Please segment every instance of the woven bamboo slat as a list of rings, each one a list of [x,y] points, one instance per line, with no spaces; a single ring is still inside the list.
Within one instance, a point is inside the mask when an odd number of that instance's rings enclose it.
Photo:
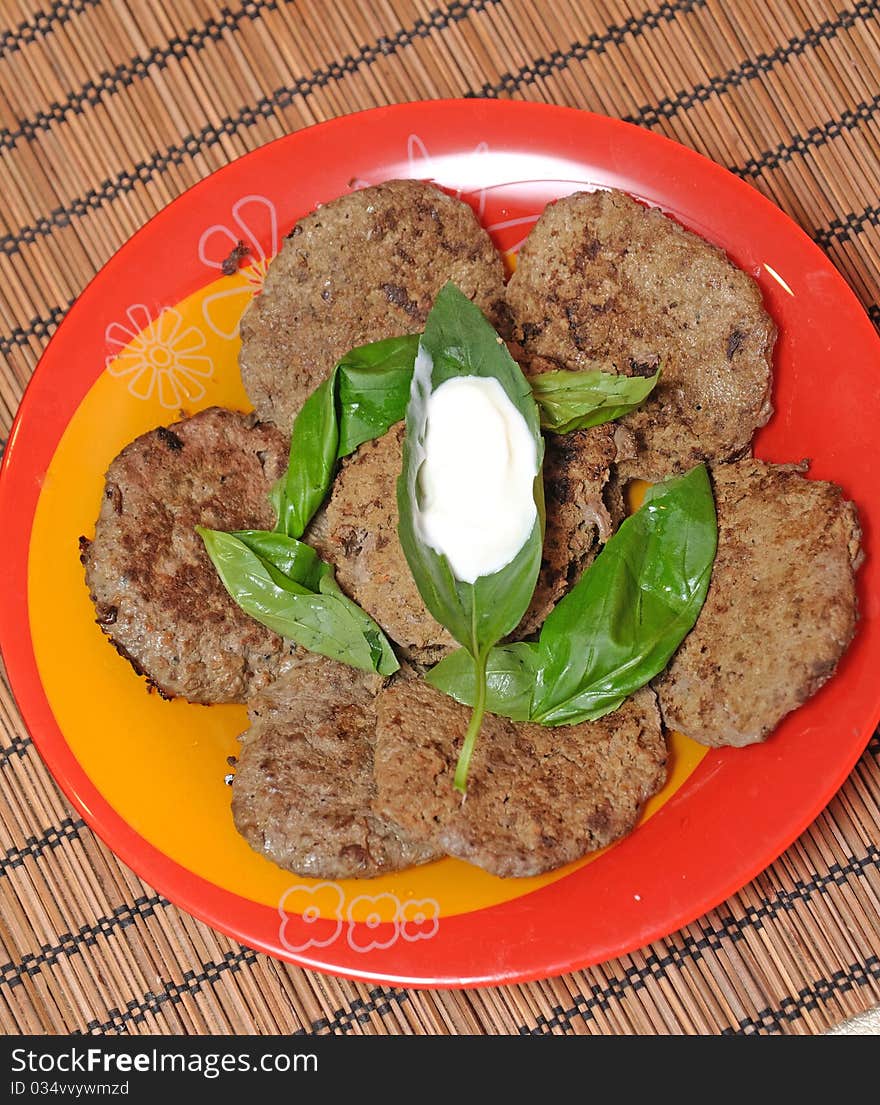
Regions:
[[[880,5],[866,0],[553,0],[339,0],[229,0],[0,0],[0,439],[6,438],[25,386],[50,336],[87,282],[129,236],[185,189],[229,161],[282,134],[364,107],[439,97],[502,97],[562,104],[624,118],[681,142],[726,166],[789,213],[826,251],[880,326]],[[68,806],[32,744],[4,679],[0,692],[0,1024],[4,1033],[711,1034],[818,1034],[880,1004],[880,742],[877,735],[834,802],[776,863],[723,905],[683,930],[617,961],[528,985],[432,992],[362,984],[303,971],[240,946],[176,909],[119,862]]]

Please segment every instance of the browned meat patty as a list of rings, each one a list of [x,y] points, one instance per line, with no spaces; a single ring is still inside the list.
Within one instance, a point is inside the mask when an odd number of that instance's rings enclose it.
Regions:
[[[328,375],[336,361],[354,347],[386,337],[421,332],[436,293],[450,279],[497,324],[504,309],[503,263],[469,206],[423,181],[395,180],[346,195],[326,204],[299,221],[270,266],[262,292],[250,305],[241,322],[242,345],[239,362],[244,386],[258,414],[288,431],[298,410],[314,388]]]
[[[267,496],[272,484],[286,470],[287,442],[275,427],[256,422],[255,417],[213,407],[173,425],[144,434],[123,449],[109,467],[93,541],[81,538],[81,556],[99,624],[120,653],[166,697],[180,696],[197,703],[241,702],[273,675],[284,649],[282,639],[242,612],[225,591],[194,527],[198,525],[224,530],[273,527],[275,517]]]
[[[398,540],[396,483],[401,470],[404,423],[400,423],[379,439],[366,442],[342,464],[326,506],[306,537],[324,559],[335,565],[337,579],[342,589],[374,618],[406,658],[432,664],[457,646],[453,638],[426,610]]]
[[[456,646],[454,639],[426,610],[399,543],[396,482],[400,472],[404,425],[400,423],[380,439],[365,443],[342,464],[327,505],[306,536],[324,558],[335,565],[340,586],[380,624],[406,658],[422,664],[434,664]],[[603,426],[566,435],[548,435],[545,463],[546,525],[543,563],[532,602],[515,635],[519,638],[537,630],[553,607],[593,559],[600,543],[610,535],[612,524],[601,495],[617,452],[613,427]]]
[[[613,504],[606,505],[605,492],[618,452],[613,425],[604,425],[561,435],[550,433],[545,438],[546,448],[543,468],[546,516],[542,566],[530,606],[513,636],[520,639],[539,629],[555,605],[578,580],[615,528]]]
[[[860,560],[860,530],[856,510],[836,485],[804,478],[805,465],[773,465],[750,459],[712,469],[719,526],[719,544],[708,595],[695,626],[655,684],[665,723],[704,744],[743,746],[765,740],[780,720],[812,695],[830,677],[854,633],[858,616],[854,574]]]
[[[394,823],[370,810],[374,798],[373,761],[376,719],[373,701],[381,679],[328,659],[297,651],[297,662],[249,704],[250,727],[242,738],[242,748],[234,776],[232,810],[236,827],[251,846],[280,866],[303,876],[332,879],[369,877],[426,862],[439,854],[433,849],[415,843]]]
[[[776,328],[764,309],[757,284],[718,249],[684,229],[655,209],[646,209],[621,192],[576,193],[547,207],[523,246],[506,293],[515,337],[529,353],[553,359],[571,370],[600,368],[630,375],[651,373],[662,363],[661,382],[641,408],[621,420],[634,434],[637,455],[620,466],[622,476],[660,479],[705,460],[729,460],[748,451],[754,432],[771,416],[771,358]]]
[[[376,705],[378,719],[375,761],[378,811],[398,821],[416,840],[478,865],[499,876],[532,876],[572,861],[625,835],[634,828],[645,800],[661,788],[666,778],[667,753],[654,693],[643,688],[615,712],[595,722],[555,728],[513,722],[487,714],[471,763],[465,800],[453,786],[454,768],[471,712],[420,680],[400,677],[379,694]]]

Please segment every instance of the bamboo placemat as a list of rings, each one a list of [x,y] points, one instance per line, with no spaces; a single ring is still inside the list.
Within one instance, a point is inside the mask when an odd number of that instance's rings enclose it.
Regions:
[[[6,437],[25,385],[48,339],[84,285],[128,236],[184,189],[223,164],[279,135],[357,109],[401,101],[447,97],[512,97],[574,106],[617,116],[665,134],[729,167],[793,216],[832,258],[880,326],[880,4],[837,0],[670,0],[489,0],[433,5],[431,0],[301,0],[155,0],[0,0],[0,436]],[[877,736],[830,807],[778,861],[740,893],[687,928],[628,957],[544,982],[475,991],[426,992],[357,984],[297,969],[245,948],[184,915],[117,861],[67,805],[26,734],[5,681],[0,692],[0,895],[0,1026],[5,1033],[818,1034],[880,1003],[880,741]]]

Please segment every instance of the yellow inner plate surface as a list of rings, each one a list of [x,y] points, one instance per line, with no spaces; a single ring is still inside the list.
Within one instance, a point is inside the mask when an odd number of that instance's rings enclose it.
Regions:
[[[215,282],[150,320],[146,307],[130,308],[128,317],[106,328],[108,340],[117,352],[73,415],[47,472],[35,516],[30,548],[28,594],[33,647],[45,692],[59,726],[81,766],[112,808],[149,843],[192,873],[239,895],[274,908],[292,885],[315,886],[318,882],[283,871],[250,849],[234,828],[230,810],[231,790],[223,781],[247,721],[245,706],[198,706],[153,695],[97,628],[78,555],[78,537],[92,537],[103,490],[104,473],[114,456],[138,435],[214,404],[244,411],[251,409],[239,378],[237,322],[256,282],[250,271]],[[513,899],[557,880],[595,859],[595,855],[539,878],[501,880],[465,862],[448,859],[380,878],[340,883],[346,896],[392,894],[401,900],[433,898],[442,916],[471,911]],[[648,818],[678,789],[699,763],[707,749],[678,734],[670,735],[671,771],[666,787],[648,805],[643,816]],[[363,916],[376,905],[363,904]]]

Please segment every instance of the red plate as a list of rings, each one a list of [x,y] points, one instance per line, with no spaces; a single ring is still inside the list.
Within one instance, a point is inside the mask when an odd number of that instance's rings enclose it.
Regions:
[[[691,151],[631,125],[568,109],[520,103],[439,101],[381,109],[335,120],[271,143],[215,174],[175,201],[117,253],[73,306],[39,364],[12,430],[0,483],[0,523],[6,538],[7,583],[0,598],[0,642],[16,697],[41,753],[80,813],[118,855],[173,902],[246,944],[300,964],[365,979],[423,986],[451,986],[521,981],[598,963],[665,936],[722,902],[780,854],[825,806],[857,761],[880,715],[878,569],[870,548],[880,504],[873,468],[876,427],[880,421],[880,343],[861,306],[824,255],[789,219],[746,184]],[[283,233],[308,210],[355,187],[399,176],[429,177],[471,202],[504,250],[514,251],[547,201],[580,188],[615,187],[628,191],[720,246],[758,281],[778,328],[773,419],[756,439],[756,455],[775,462],[812,458],[812,476],[839,482],[862,514],[867,560],[858,577],[862,618],[858,634],[832,681],[759,747],[704,752],[677,739],[674,781],[633,834],[591,861],[538,880],[501,881],[451,859],[378,882],[317,883],[285,874],[248,850],[232,828],[222,773],[245,717],[241,708],[199,708],[150,697],[94,626],[74,543],[97,516],[102,474],[116,451],[137,433],[214,402],[245,403],[235,366],[237,320]],[[249,270],[222,278],[219,262],[240,237],[251,247]]]

